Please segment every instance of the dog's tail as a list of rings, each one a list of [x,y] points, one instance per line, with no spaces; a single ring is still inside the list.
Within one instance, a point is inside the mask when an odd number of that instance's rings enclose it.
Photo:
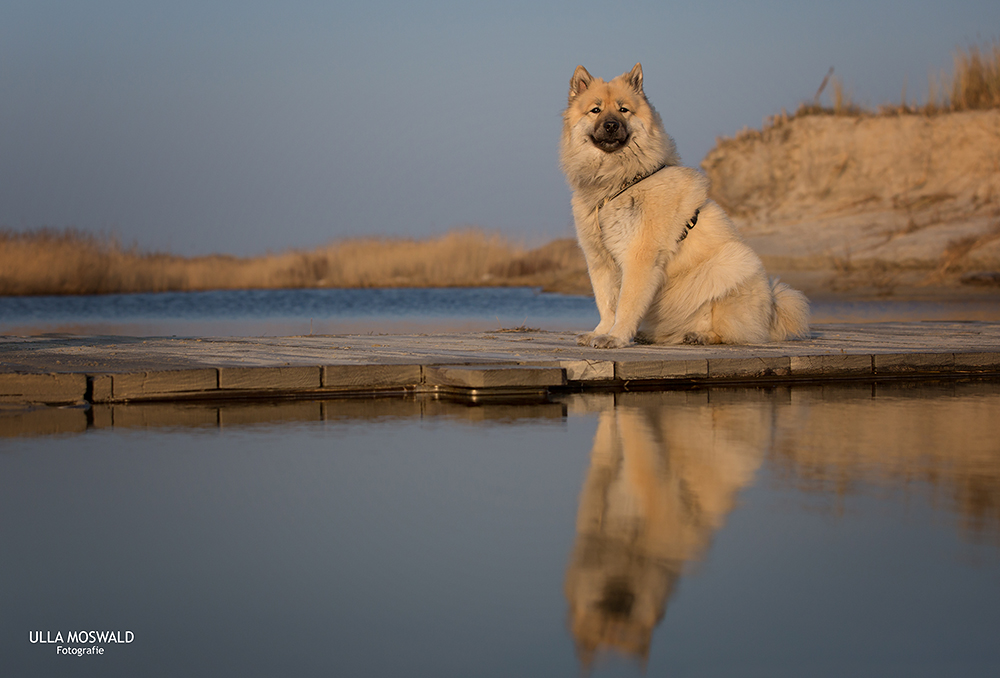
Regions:
[[[809,302],[805,295],[774,278],[770,282],[775,307],[770,329],[771,339],[777,341],[792,338],[801,338],[807,336],[809,332]]]

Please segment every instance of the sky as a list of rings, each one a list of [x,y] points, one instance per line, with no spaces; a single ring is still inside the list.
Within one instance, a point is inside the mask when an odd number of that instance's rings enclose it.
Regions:
[[[606,80],[643,63],[645,92],[677,143],[684,163],[696,167],[720,136],[731,136],[744,127],[759,128],[766,117],[811,99],[831,65],[857,102],[873,106],[899,101],[905,83],[909,98],[924,101],[929,73],[950,69],[955,49],[1000,38],[1000,1],[845,0],[835,3],[767,1],[673,3],[632,0],[555,2],[511,0],[316,2],[87,0],[1,0],[0,5],[0,229],[74,228],[115,237],[142,250],[194,255],[221,252],[240,256],[316,247],[345,237],[426,237],[472,225],[530,245],[573,235],[568,191],[558,163],[558,144],[569,79],[578,63]]]

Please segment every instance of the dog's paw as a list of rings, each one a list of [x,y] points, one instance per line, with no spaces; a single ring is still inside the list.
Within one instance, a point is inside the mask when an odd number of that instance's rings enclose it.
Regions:
[[[598,334],[591,337],[587,345],[588,345],[594,348],[605,349],[622,348],[628,346],[631,342],[608,334]]]
[[[596,336],[594,332],[589,332],[577,336],[577,344],[581,346],[589,346],[592,339]]]
[[[700,333],[690,332],[685,334],[682,340],[682,344],[701,345],[706,345],[711,343],[708,336]]]
[[[651,345],[656,343],[654,336],[650,333],[641,331],[635,335],[634,341],[636,344],[647,345]]]

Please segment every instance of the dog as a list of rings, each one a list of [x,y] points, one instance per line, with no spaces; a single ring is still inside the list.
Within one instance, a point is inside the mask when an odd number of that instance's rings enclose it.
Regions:
[[[805,295],[776,280],[769,280],[761,260],[742,239],[725,211],[708,197],[709,181],[699,170],[681,166],[676,147],[644,93],[641,63],[607,83],[578,65],[570,81],[568,104],[564,112],[560,154],[561,164],[572,192],[572,208],[578,240],[585,257],[601,321],[592,332],[578,336],[578,344],[599,348],[621,348],[631,343],[754,344],[805,336],[809,330],[809,305]]]

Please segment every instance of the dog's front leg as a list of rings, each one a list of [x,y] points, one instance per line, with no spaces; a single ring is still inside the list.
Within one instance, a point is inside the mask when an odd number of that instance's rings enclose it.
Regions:
[[[618,288],[620,283],[617,266],[606,251],[588,251],[585,247],[584,252],[588,267],[588,271],[600,317],[600,321],[593,332],[579,335],[577,340],[580,345],[590,345],[594,337],[606,334],[613,326],[615,322],[616,305],[619,294]]]
[[[616,306],[614,322],[606,333],[595,333],[587,344],[596,348],[618,348],[626,346],[632,341],[643,318],[651,306],[654,297],[662,282],[664,268],[660,265],[658,249],[639,239],[637,243],[631,247],[622,261],[620,290]]]

